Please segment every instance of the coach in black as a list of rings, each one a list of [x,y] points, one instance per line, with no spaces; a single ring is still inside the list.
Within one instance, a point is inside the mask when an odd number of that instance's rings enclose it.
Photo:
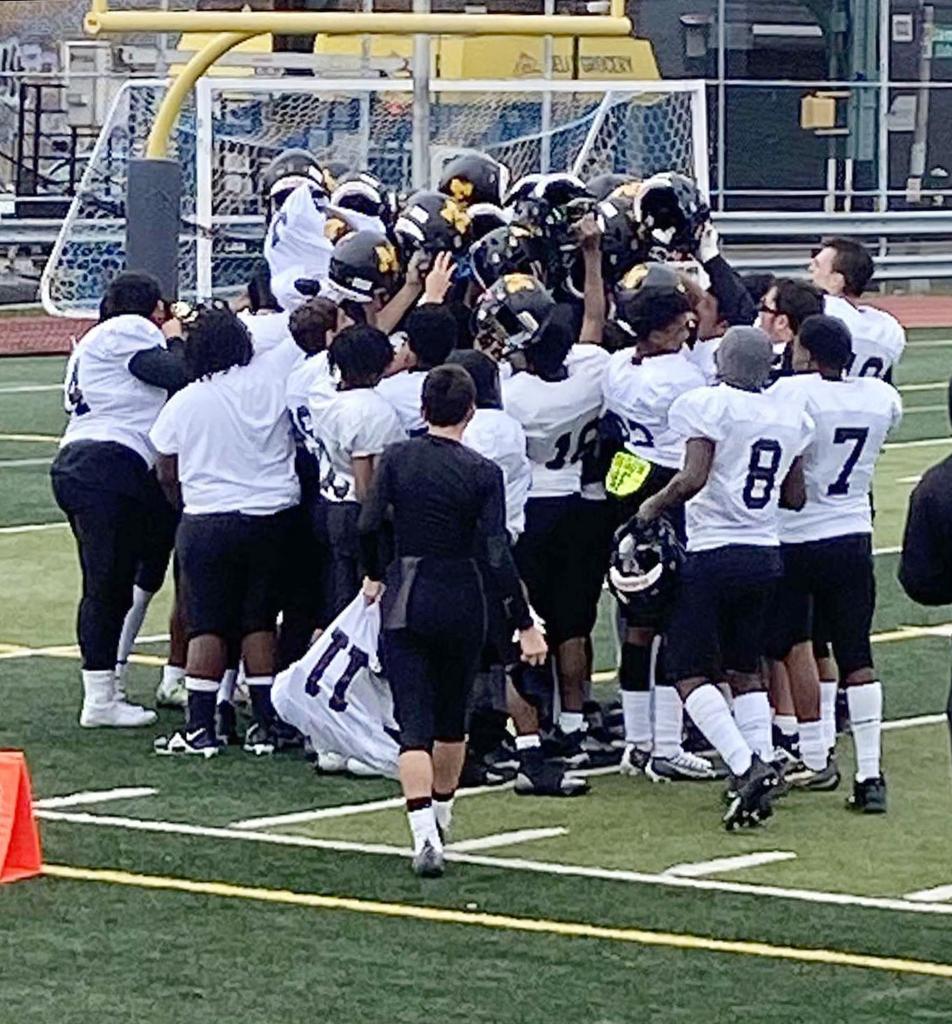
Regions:
[[[359,525],[363,563],[367,572],[363,592],[369,603],[382,598],[384,668],[390,681],[401,738],[400,773],[414,845],[413,871],[430,878],[443,873],[443,841],[450,823],[452,801],[465,755],[465,708],[486,635],[486,608],[482,574],[489,573],[519,634],[523,660],[538,665],[548,653],[544,639],[533,624],[511,553],[506,528],[503,476],[500,468],[460,442],[475,407],[475,389],[470,375],[459,366],[441,366],[429,372],[422,389],[422,410],[429,429],[425,436],[392,445],[383,453],[369,498],[363,506]],[[384,575],[380,554],[380,535],[388,509],[392,509],[396,556]]]

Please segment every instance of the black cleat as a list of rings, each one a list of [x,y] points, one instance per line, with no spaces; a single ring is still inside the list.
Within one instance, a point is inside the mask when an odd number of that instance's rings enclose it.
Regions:
[[[777,771],[754,754],[750,768],[742,775],[733,779],[733,793],[726,811],[722,819],[726,829],[731,831],[739,827],[754,827],[769,818],[773,813],[772,804],[779,782]]]
[[[830,755],[825,766],[821,769],[815,771],[801,763],[788,769],[784,775],[784,781],[791,789],[803,789],[813,791],[832,791],[839,787],[841,777],[835,757]]]
[[[857,812],[868,814],[885,814],[887,809],[886,779],[882,775],[877,778],[860,781],[854,781],[853,795],[847,800],[847,807]]]
[[[419,852],[412,857],[412,870],[419,878],[438,878],[444,874],[445,865],[443,852],[435,849],[427,839]]]
[[[216,732],[219,745],[223,747],[232,746],[239,746],[241,742],[238,731],[237,722],[237,715],[235,707],[229,700],[216,705]]]
[[[546,760],[557,761],[574,768],[590,767],[591,762],[590,752],[582,747],[585,735],[582,730],[566,733],[557,725],[542,741],[542,747],[543,755]]]
[[[566,773],[563,766],[555,762],[545,761],[540,748],[536,747],[522,753],[522,762],[514,783],[514,790],[518,795],[567,797],[583,795],[589,791],[589,785],[586,780]]]
[[[487,786],[497,786],[513,780],[516,773],[514,769],[503,769],[487,766],[483,761],[473,758],[467,757],[464,763],[459,783],[459,788],[471,788]]]

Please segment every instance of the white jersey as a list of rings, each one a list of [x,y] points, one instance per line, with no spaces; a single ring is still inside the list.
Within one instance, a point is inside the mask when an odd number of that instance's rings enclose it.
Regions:
[[[355,759],[389,777],[396,778],[399,752],[397,727],[393,717],[393,705],[389,685],[378,675],[380,668],[377,656],[380,627],[380,604],[367,605],[359,594],[300,660],[279,674],[272,689],[272,700],[278,716],[307,736],[316,751]]]
[[[807,411],[816,425],[815,436],[803,455],[807,499],[805,507],[799,512],[781,510],[781,537],[784,543],[797,543],[853,534],[872,533],[870,494],[875,464],[887,434],[901,419],[902,407],[899,395],[892,386],[874,377],[829,381],[814,373],[797,375],[779,380],[768,392],[780,403],[805,401]]]
[[[178,456],[178,472],[186,514],[202,514],[238,511],[250,515],[268,515],[298,504],[301,492],[294,468],[294,447],[285,404],[286,381],[293,354],[285,345],[252,360],[247,366],[235,367],[189,384],[170,399],[158,417],[150,435],[157,452]]]
[[[330,502],[357,501],[352,465],[353,458],[381,455],[386,446],[406,438],[396,413],[389,403],[372,388],[359,388],[351,390],[329,390],[319,387],[311,390],[309,398],[311,440],[316,454],[321,496]]]
[[[701,551],[728,545],[779,546],[777,511],[781,486],[794,460],[812,439],[814,427],[805,407],[805,398],[780,403],[771,392],[749,392],[723,384],[693,390],[676,399],[670,411],[669,422],[685,439],[706,438],[714,442],[714,455],[707,483],[686,505],[686,525],[689,551]]]
[[[520,372],[502,381],[503,408],[521,424],[526,434],[528,455],[533,468],[530,498],[567,496],[580,493],[582,460],[597,446],[602,395],[601,382],[608,354],[594,345],[575,345],[566,359],[567,377],[558,381],[547,381],[527,372]]]
[[[484,408],[477,410],[462,436],[462,442],[498,465],[503,473],[506,502],[506,524],[511,539],[514,543],[525,529],[525,505],[531,484],[532,472],[528,457],[525,434],[520,424],[511,415],[500,409]]]
[[[407,437],[417,437],[427,432],[427,426],[422,415],[422,388],[427,372],[420,370],[404,370],[382,379],[377,386],[377,392],[387,400],[396,412]]]
[[[609,431],[622,441],[626,450],[662,467],[678,469],[683,465],[685,438],[668,423],[668,413],[672,403],[679,395],[706,384],[703,374],[688,358],[686,351],[649,357],[636,362],[636,349],[628,348],[615,353],[611,356],[603,382],[604,401],[602,415],[609,420]]]
[[[325,234],[326,216],[315,205],[309,186],[303,183],[293,191],[272,220],[267,231],[264,246],[264,254],[271,272],[272,290],[284,307],[289,308],[274,288],[277,280],[291,284],[294,278],[327,279],[333,246]]]
[[[870,376],[882,378],[899,360],[906,344],[906,336],[903,327],[893,316],[886,312],[867,305],[855,305],[844,298],[828,295],[824,298],[824,313],[842,320],[849,329],[852,339],[853,357],[846,374],[849,378]]]
[[[155,459],[155,451],[149,440],[149,432],[167,398],[166,390],[142,382],[129,371],[128,366],[134,355],[157,348],[166,348],[166,342],[161,330],[145,317],[130,314],[113,317],[91,328],[75,347],[67,363],[64,385],[64,406],[70,418],[60,443],[61,447],[74,441],[89,440],[119,443],[135,451],[151,467]]]
[[[286,311],[280,312],[262,312],[255,314],[245,310],[238,314],[238,317],[248,329],[251,335],[255,355],[260,355],[272,349],[282,342],[291,338],[289,326],[289,318],[290,314]]]
[[[308,442],[313,436],[310,427],[310,413],[309,402],[311,392],[317,390],[333,390],[335,384],[330,371],[327,351],[326,350],[305,357],[288,375],[285,394],[285,400],[296,440],[303,446],[308,446]]]
[[[707,340],[699,340],[690,348],[686,346],[682,350],[687,359],[699,369],[705,379],[705,383],[709,385],[716,383],[718,378],[718,371],[716,361],[716,353],[722,339],[718,337]]]

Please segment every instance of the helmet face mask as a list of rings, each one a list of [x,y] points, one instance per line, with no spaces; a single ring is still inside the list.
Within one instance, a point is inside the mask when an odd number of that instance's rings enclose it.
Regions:
[[[671,607],[684,557],[683,548],[671,524],[663,517],[646,524],[634,517],[616,531],[608,579],[609,589],[622,605],[656,621],[664,618]]]
[[[659,248],[659,257],[671,259],[670,254],[693,256],[696,252],[704,225],[710,218],[710,209],[695,183],[685,176],[674,172],[665,172],[647,179],[641,186],[635,199],[635,218],[641,226],[645,243],[653,249]]]
[[[378,218],[385,226],[391,221],[393,212],[392,196],[375,176],[363,171],[342,175],[330,197],[330,206],[343,211],[353,211],[364,216]]]
[[[316,206],[321,209],[326,203],[328,193],[324,171],[315,157],[304,149],[289,149],[279,154],[264,168],[261,178],[262,192],[268,220],[280,209],[292,192],[302,184],[306,184],[310,189]]]
[[[503,275],[484,293],[474,313],[474,334],[477,347],[498,359],[508,359],[516,353],[524,352],[543,332],[556,306],[554,300],[538,279],[530,275],[517,273]]]

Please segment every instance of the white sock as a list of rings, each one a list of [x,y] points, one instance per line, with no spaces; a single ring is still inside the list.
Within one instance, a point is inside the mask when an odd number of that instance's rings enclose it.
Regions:
[[[661,758],[673,758],[681,751],[682,742],[684,705],[676,688],[672,686],[662,685],[655,688],[654,752],[655,756]]]
[[[883,696],[881,683],[877,681],[846,688],[856,760],[856,774],[857,782],[881,776],[881,741]]]
[[[798,722],[795,715],[788,715],[774,714],[773,723],[784,736],[789,737],[795,736],[798,731]]]
[[[824,741],[829,749],[834,749],[836,742],[836,701],[838,690],[838,681],[820,680],[821,720],[823,725]]]
[[[621,691],[621,699],[624,719],[625,739],[626,744],[633,745],[645,750],[650,749],[652,734],[651,709],[651,691]]]
[[[541,739],[539,733],[532,733],[534,734],[518,735],[515,738],[515,746],[517,751],[521,751],[536,748],[541,746]]]
[[[433,797],[433,803],[434,817],[437,824],[446,836],[452,825],[452,817],[455,797],[451,797],[447,800],[443,800]]]
[[[693,691],[684,702],[684,707],[704,735],[721,756],[734,775],[743,775],[751,766],[751,750],[737,726],[722,695],[713,684],[704,684]]]
[[[114,689],[115,679],[114,672],[109,670],[82,670],[82,677],[84,693],[84,704],[90,706],[104,706],[112,704],[114,697]]]
[[[582,729],[584,722],[584,717],[582,712],[574,712],[560,711],[558,721],[562,731],[567,734],[576,732]]]
[[[213,693],[217,691],[219,686],[218,682],[214,680],[209,680],[186,675],[185,680],[186,690],[193,692],[209,692]]]
[[[823,723],[820,721],[799,723],[799,747],[801,759],[806,766],[814,771],[820,771],[826,766],[830,750],[825,741]]]
[[[117,659],[116,674],[120,675],[127,661],[146,615],[147,610],[154,594],[134,585],[133,590],[133,602],[124,619],[117,652]]]
[[[237,676],[237,669],[226,669],[219,684],[216,704],[226,703],[232,703]]]
[[[748,746],[764,760],[770,760],[773,750],[771,727],[771,714],[768,696],[764,690],[737,695],[734,700],[733,714],[738,727]]]
[[[410,827],[413,841],[414,853],[419,853],[425,843],[428,839],[435,850],[442,850],[442,846],[436,826],[435,810],[432,805],[416,810],[407,812]]]
[[[183,667],[167,664],[163,667],[162,674],[162,682],[163,686],[170,686],[184,680],[186,676],[186,671]]]

